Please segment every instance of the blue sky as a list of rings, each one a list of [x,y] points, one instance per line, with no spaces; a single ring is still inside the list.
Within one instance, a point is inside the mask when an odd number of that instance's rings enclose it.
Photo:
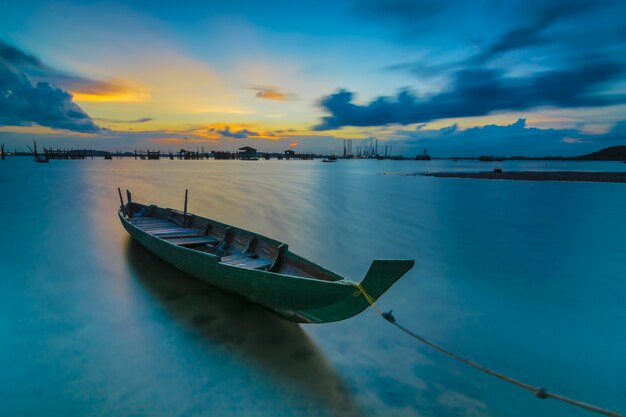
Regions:
[[[190,1],[175,7],[172,2],[136,1],[129,4],[94,1],[68,2],[24,1],[3,7],[0,24],[0,140],[10,148],[25,146],[33,136],[50,145],[110,149],[204,147],[208,149],[233,149],[247,144],[265,150],[281,150],[289,147],[304,151],[329,152],[340,149],[342,138],[359,140],[374,137],[410,156],[427,146],[432,155],[474,155],[483,153],[539,155],[554,154],[574,155],[625,142],[621,123],[626,117],[626,25],[620,17],[626,15],[625,1],[561,1],[541,2],[362,0],[338,2],[306,2]]]

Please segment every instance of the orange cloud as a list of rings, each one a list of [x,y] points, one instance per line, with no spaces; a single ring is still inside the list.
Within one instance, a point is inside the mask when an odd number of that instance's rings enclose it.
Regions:
[[[138,87],[132,86],[125,82],[114,81],[110,82],[102,82],[98,81],[88,82],[83,81],[74,86],[70,86],[69,91],[73,96],[74,100],[78,102],[144,102],[149,100],[151,96],[150,91]]]
[[[291,143],[287,146],[291,147],[295,147],[294,148],[298,146],[299,144],[299,142],[292,142],[294,143]]]
[[[288,100],[290,97],[290,95],[279,91],[278,89],[271,87],[252,87],[252,89],[257,91],[256,96],[258,98],[281,101]]]

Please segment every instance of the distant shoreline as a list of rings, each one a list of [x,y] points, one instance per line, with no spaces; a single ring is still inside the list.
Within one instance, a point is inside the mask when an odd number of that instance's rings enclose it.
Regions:
[[[519,171],[517,172],[512,171],[508,172],[453,172],[423,173],[424,176],[443,178],[487,179],[494,180],[540,181],[558,181],[581,182],[626,183],[626,172],[584,172],[562,171]]]

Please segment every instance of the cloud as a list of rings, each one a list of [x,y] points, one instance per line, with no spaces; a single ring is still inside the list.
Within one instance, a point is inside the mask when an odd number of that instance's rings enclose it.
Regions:
[[[39,59],[33,55],[25,52],[15,47],[4,42],[0,41],[0,61],[3,61],[6,65],[27,66],[42,68],[44,67],[43,63]]]
[[[123,124],[137,124],[146,123],[154,120],[153,118],[146,117],[142,118],[129,120],[111,119],[107,118],[95,118],[93,119],[102,122],[110,123]]]
[[[244,139],[248,138],[252,136],[259,136],[258,132],[251,131],[247,129],[242,129],[237,131],[233,130],[231,131],[229,126],[225,126],[225,127],[221,129],[217,128],[209,128],[208,131],[213,133],[213,132],[218,134],[226,138],[237,139]]]
[[[490,155],[525,156],[542,156],[557,155],[572,156],[592,152],[601,148],[624,143],[626,139],[626,121],[616,123],[608,132],[601,134],[591,134],[578,129],[545,129],[528,127],[524,118],[520,118],[513,123],[506,125],[497,125],[493,124],[474,127],[462,130],[455,125],[434,130],[397,130],[392,136],[390,141],[396,149],[400,149],[407,154],[419,154],[425,147],[435,156],[478,156],[482,154]]]
[[[294,148],[299,146],[299,142],[293,142],[288,145],[288,146]]]
[[[498,32],[499,24],[494,24],[486,33],[480,28],[474,28],[473,32],[486,34],[487,39],[467,36],[467,30],[457,37],[468,37],[463,45],[448,41],[447,48],[456,53],[444,55],[444,59],[422,53],[425,57],[418,61],[384,64],[383,69],[393,71],[408,71],[420,79],[445,77],[459,70],[484,66],[501,66],[510,71],[527,70],[529,66],[553,67],[568,66],[572,62],[583,62],[587,57],[602,53],[616,57],[625,52],[624,26],[611,17],[626,12],[626,3],[613,0],[556,0],[548,2],[530,0],[525,2],[514,1],[494,12],[501,14],[500,19],[490,15],[489,19],[506,21],[503,32]],[[427,23],[435,27],[430,29],[430,35],[437,36],[437,27],[447,27],[447,21],[453,19],[458,10],[451,9],[434,17]],[[478,22],[486,18],[480,10],[491,9],[486,3],[483,7],[478,6],[468,15],[462,17],[469,22]],[[405,25],[396,25],[401,29],[407,25],[416,25],[419,9],[412,13],[407,8]],[[422,34],[418,39],[422,40],[427,35]]]
[[[290,95],[282,92],[278,89],[271,87],[252,87],[253,91],[254,90],[258,92],[254,95],[258,98],[282,101],[290,99]]]
[[[473,58],[473,62],[484,62],[495,58],[506,52],[551,44],[562,40],[561,36],[546,34],[547,30],[559,23],[581,14],[586,13],[610,4],[611,0],[555,0],[545,4],[530,6],[531,16],[528,21],[517,26],[501,35],[481,53]]]
[[[567,143],[571,143],[569,144],[576,143],[582,143],[587,142],[581,139],[567,137],[563,139],[562,138],[562,142]]]
[[[410,90],[404,88],[394,97],[379,97],[364,105],[353,103],[354,93],[344,89],[320,99],[320,106],[331,115],[322,118],[322,122],[312,128],[315,130],[337,129],[345,126],[377,126],[391,124],[408,124],[429,122],[437,119],[482,116],[495,111],[522,110],[542,106],[556,106],[561,108],[598,107],[626,103],[626,94],[608,94],[602,89],[612,81],[618,81],[625,73],[624,64],[598,58],[590,59],[578,67],[566,69],[545,71],[523,77],[512,77],[505,75],[503,70],[484,68],[470,68],[457,71],[453,75],[453,82],[450,89],[422,99]]]
[[[120,80],[114,81],[102,81],[60,71],[45,64],[38,58],[13,46],[0,41],[0,60],[7,65],[17,68],[29,78],[33,83],[44,82],[54,85],[71,93],[75,102],[142,102],[150,99],[150,92],[132,85],[125,81]]]
[[[35,124],[56,129],[65,129],[78,132],[96,133],[102,130],[93,121],[72,99],[72,95],[66,91],[47,82],[41,80],[34,85],[25,69],[32,68],[46,69],[45,65],[37,58],[5,43],[0,42],[0,125],[21,126],[29,126]]]
[[[57,75],[49,77],[55,83],[71,92],[75,101],[84,102],[144,102],[150,100],[151,94],[149,90],[130,85],[126,82],[122,81],[105,81],[93,80],[77,76]]]
[[[453,125],[446,127],[440,129],[440,132],[444,135],[448,135],[453,134],[458,131],[458,124],[453,124]]]

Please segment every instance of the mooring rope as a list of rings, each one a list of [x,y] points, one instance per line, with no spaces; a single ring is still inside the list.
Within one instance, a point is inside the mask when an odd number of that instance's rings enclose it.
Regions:
[[[376,305],[375,300],[359,283],[348,281],[359,290],[353,294],[355,298],[362,294],[366,300],[376,311],[380,315],[388,322],[394,325],[400,330],[424,344],[454,359],[492,376],[533,393],[540,399],[545,399],[549,398],[561,401],[586,410],[611,417],[625,417],[616,412],[554,393],[548,391],[542,387],[536,387],[485,367],[477,363],[456,354],[429,340],[424,337],[417,334],[398,323],[392,313],[392,311],[384,312]]]

